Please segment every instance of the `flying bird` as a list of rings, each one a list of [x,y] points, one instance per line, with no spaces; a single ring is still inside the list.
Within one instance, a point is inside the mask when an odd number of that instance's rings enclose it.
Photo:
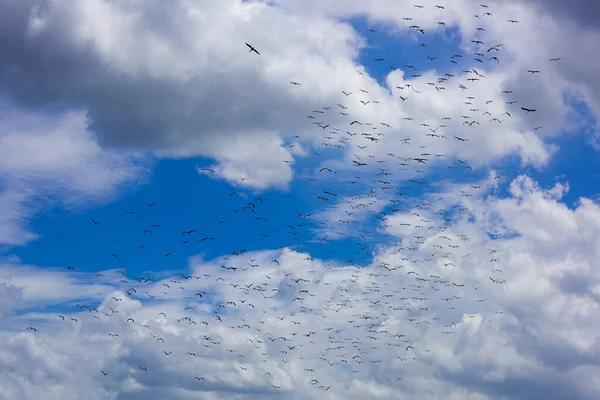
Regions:
[[[249,52],[254,52],[258,55],[260,55],[260,53],[251,45],[247,43],[245,43],[248,48],[250,49]]]

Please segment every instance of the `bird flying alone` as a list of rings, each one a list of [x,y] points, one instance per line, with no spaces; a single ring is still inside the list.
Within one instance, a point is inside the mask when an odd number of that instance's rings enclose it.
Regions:
[[[254,52],[258,55],[260,55],[260,54],[253,46],[248,43],[244,43],[247,45],[245,46],[248,46],[250,50],[249,52]]]

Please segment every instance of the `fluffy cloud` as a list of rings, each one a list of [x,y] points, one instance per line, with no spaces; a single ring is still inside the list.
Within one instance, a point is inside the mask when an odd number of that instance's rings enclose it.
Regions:
[[[112,199],[122,185],[144,178],[146,158],[211,157],[215,164],[198,166],[198,171],[252,189],[286,188],[294,174],[294,158],[339,147],[339,156],[318,159],[332,172],[304,173],[316,186],[354,181],[357,185],[340,191],[338,202],[324,211],[310,210],[323,237],[354,236],[361,247],[376,231],[388,236],[363,267],[285,248],[206,260],[193,257],[185,274],[137,280],[113,269],[96,274],[42,269],[15,261],[0,266],[0,342],[0,392],[10,398],[113,399],[254,399],[275,398],[364,399],[393,398],[499,400],[510,398],[593,399],[600,397],[597,321],[600,279],[595,263],[600,249],[600,208],[595,201],[582,198],[574,208],[562,202],[567,183],[544,189],[526,175],[513,180],[505,197],[494,172],[479,182],[438,184],[421,198],[409,198],[400,205],[383,189],[368,192],[373,182],[394,187],[457,158],[479,171],[508,156],[518,155],[523,163],[543,169],[557,149],[550,143],[557,134],[582,126],[578,112],[563,101],[564,94],[580,96],[598,112],[598,92],[593,76],[593,43],[598,33],[591,27],[577,28],[523,2],[491,2],[493,17],[483,17],[480,4],[461,0],[440,11],[433,1],[423,0],[424,11],[402,3],[322,1],[290,2],[170,2],[2,1],[0,87],[11,103],[3,108],[0,130],[0,244],[16,245],[35,239],[25,223],[31,216],[56,202],[71,207]],[[419,35],[407,28],[414,22],[429,32],[444,30],[438,22],[459,28],[464,52],[478,51],[471,40],[502,44],[498,64],[488,60],[482,65],[466,59],[454,70],[391,71],[380,84],[356,60],[367,40],[340,19],[363,16],[389,34],[414,35],[416,48]],[[462,68],[475,68],[483,79],[469,82]],[[522,113],[520,105],[540,108],[535,114]],[[428,157],[427,163],[413,168],[416,157]],[[245,42],[252,43],[262,54],[249,53]],[[576,38],[582,46],[574,46],[564,38]],[[377,228],[364,224],[370,216]]]
[[[91,127],[106,145],[151,151],[160,156],[209,155],[222,162],[222,174],[229,178],[243,166],[243,175],[251,175],[251,170],[258,161],[269,157],[281,164],[281,155],[289,156],[288,152],[275,145],[274,135],[295,130],[304,113],[317,102],[325,102],[339,96],[341,85],[356,75],[353,62],[360,39],[349,26],[323,18],[309,20],[284,14],[276,8],[261,4],[236,1],[191,3],[184,1],[123,4],[97,1],[84,4],[59,0],[38,7],[31,13],[31,4],[7,5],[10,14],[17,14],[3,38],[12,55],[0,67],[3,72],[2,88],[22,104],[32,107],[51,104],[62,104],[87,110]],[[281,176],[260,173],[261,183],[250,178],[245,184],[278,185],[290,179],[289,168],[271,169],[281,171]],[[245,42],[254,44],[262,55],[249,54]],[[290,85],[291,80],[303,82],[303,87],[295,88]],[[264,142],[277,148],[264,153]],[[231,155],[238,152],[245,152],[246,156]],[[332,85],[321,85],[324,80]],[[19,41],[28,45],[15,45]]]
[[[23,310],[6,321],[2,333],[8,346],[1,351],[5,371],[0,377],[3,393],[23,393],[24,398],[36,398],[43,388],[51,387],[50,398],[109,398],[132,399],[155,396],[182,399],[195,397],[248,399],[287,396],[295,398],[408,398],[497,399],[527,397],[590,399],[598,397],[598,326],[592,317],[598,312],[600,277],[594,267],[600,236],[600,206],[585,198],[573,209],[560,202],[568,186],[543,189],[525,175],[512,181],[508,198],[490,194],[494,178],[477,183],[480,189],[469,189],[472,196],[461,196],[459,187],[451,186],[431,196],[444,198],[447,207],[464,207],[442,231],[416,228],[405,215],[391,215],[385,223],[396,226],[408,220],[413,232],[391,231],[401,239],[395,246],[379,250],[368,267],[334,265],[291,250],[257,252],[212,260],[192,259],[186,277],[168,277],[144,283],[124,281],[118,271],[105,271],[102,277],[88,277],[75,273],[23,270],[14,264],[2,267],[12,276],[11,287],[29,305],[32,299],[80,303],[81,310],[63,314]],[[61,299],[46,295],[50,290],[35,282],[50,281],[64,288]],[[438,227],[434,209],[420,208],[419,213]],[[505,232],[493,239],[489,233]],[[38,330],[26,332],[28,325]]]
[[[405,124],[403,117],[414,117],[416,122],[440,123],[440,117],[450,114],[456,119],[447,129],[455,133],[465,130],[457,116],[470,107],[461,106],[465,92],[456,88],[466,77],[448,80],[443,94],[426,84],[444,77],[442,72],[421,71],[423,78],[409,80],[422,94],[409,91],[409,101],[401,104],[397,96],[406,93],[396,89],[409,74],[398,69],[387,78],[387,87],[380,86],[373,78],[356,72],[364,69],[355,61],[366,40],[346,23],[332,19],[366,14],[369,18],[398,23],[406,34],[408,23],[400,18],[408,6],[399,6],[398,18],[390,21],[387,1],[367,7],[358,3],[329,2],[309,3],[303,13],[295,7],[296,3],[280,2],[279,6],[258,2],[231,1],[198,3],[182,2],[120,3],[97,1],[83,3],[56,0],[43,4],[32,1],[5,5],[12,20],[1,40],[9,55],[0,65],[2,89],[24,106],[35,107],[58,104],[86,110],[90,128],[105,145],[151,152],[161,157],[208,156],[217,160],[216,175],[241,185],[262,188],[270,186],[285,187],[292,176],[291,165],[281,163],[294,157],[283,144],[295,134],[319,147],[323,141],[322,131],[305,118],[312,110],[339,105],[346,107],[346,118],[334,110],[319,117],[322,123],[346,131],[351,120],[392,124],[386,145],[401,135],[421,142],[424,135],[417,127],[399,128]],[[542,119],[548,132],[556,132],[564,118],[561,85],[549,85],[556,75],[545,69],[542,79],[530,81],[522,62],[504,65],[497,73],[491,65],[480,70],[487,78],[468,87],[478,100],[472,107],[484,112],[483,101],[494,99],[497,106],[485,109],[494,115],[470,130],[477,139],[478,151],[467,154],[479,161],[495,159],[517,152],[528,164],[543,165],[549,158],[549,150],[532,129]],[[542,110],[535,119],[514,116],[514,122],[488,122],[504,113],[502,90],[509,87],[523,97],[525,92],[551,91],[532,102]],[[439,18],[462,29],[465,43],[474,37],[474,23],[464,15],[473,5],[464,1],[446,9],[413,17],[423,28],[440,30]],[[489,38],[506,35],[514,27],[490,19]],[[440,141],[432,146],[438,151],[463,155],[455,143]],[[261,51],[261,56],[248,52],[244,42],[250,42]],[[342,96],[342,90],[355,92],[351,97]],[[370,95],[359,97],[359,89],[367,90]],[[375,102],[363,107],[358,99]],[[466,60],[461,66],[472,67],[476,64]],[[505,47],[513,53],[512,40]],[[290,81],[301,82],[301,86],[290,85]],[[345,146],[351,157],[352,146]]]
[[[472,52],[478,49],[471,40],[480,40],[485,43],[479,50],[483,50],[486,63],[490,63],[492,67],[509,73],[505,89],[517,89],[512,96],[524,105],[537,104],[542,112],[530,120],[530,129],[542,125],[544,135],[554,135],[560,132],[577,132],[576,128],[564,121],[569,107],[562,95],[567,91],[573,91],[582,97],[597,117],[600,113],[600,90],[594,68],[599,57],[593,49],[600,38],[599,26],[588,23],[595,13],[596,3],[588,1],[568,2],[528,0],[500,1],[489,1],[487,10],[481,7],[480,2],[463,0],[445,4],[443,11],[434,7],[440,3],[434,0],[426,0],[418,2],[425,8],[417,10],[412,3],[391,3],[384,0],[366,3],[347,1],[308,1],[300,3],[288,0],[277,0],[278,5],[297,14],[325,15],[335,18],[351,18],[364,15],[371,23],[382,24],[381,28],[393,33],[407,34],[409,25],[418,25],[429,33],[438,32],[443,29],[437,22],[443,21],[447,27],[456,26],[460,31],[463,48]],[[486,51],[491,45],[503,43],[500,64],[487,60],[491,54]],[[527,73],[527,69],[541,70],[541,75],[534,77]],[[549,58],[560,58],[560,62],[551,62]],[[492,16],[483,17],[484,12],[491,12]],[[475,29],[484,27],[485,31],[479,31]],[[508,23],[515,19],[519,23]],[[483,65],[475,63],[479,68]]]

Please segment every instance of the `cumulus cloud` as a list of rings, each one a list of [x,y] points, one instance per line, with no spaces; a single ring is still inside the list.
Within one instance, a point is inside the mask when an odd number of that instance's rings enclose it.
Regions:
[[[600,276],[595,264],[600,252],[600,206],[585,197],[570,208],[563,200],[568,182],[545,188],[523,174],[505,188],[489,165],[516,154],[523,164],[542,169],[558,149],[551,143],[561,133],[582,126],[578,109],[564,95],[583,98],[593,112],[599,111],[591,45],[599,34],[593,27],[557,20],[555,3],[491,2],[493,16],[484,20],[479,2],[460,0],[439,10],[433,0],[423,0],[425,11],[396,1],[0,1],[0,89],[7,99],[0,111],[0,245],[23,244],[36,238],[26,222],[40,210],[55,205],[82,207],[117,196],[122,185],[140,181],[154,159],[206,156],[214,160],[197,172],[262,191],[274,187],[286,190],[295,173],[295,158],[319,154],[301,176],[310,179],[312,194],[330,206],[297,214],[321,243],[344,237],[363,250],[374,243],[374,251],[362,266],[356,260],[328,260],[287,247],[208,259],[194,256],[183,273],[135,277],[116,269],[94,274],[22,264],[17,258],[0,265],[0,391],[11,399],[378,399],[379,398],[503,400],[508,398],[594,399],[600,396],[597,322]],[[368,40],[344,20],[362,15],[389,35],[417,35],[408,25],[417,24],[429,33],[458,28],[465,57],[456,67],[401,66],[377,81],[357,60]],[[422,185],[425,174],[460,167],[460,182],[437,182],[416,199],[401,185]],[[471,41],[502,44],[498,64],[489,59],[486,50]],[[475,51],[486,52],[484,64],[466,58]],[[249,53],[245,42],[252,43],[262,54]],[[521,105],[540,109],[525,115]]]
[[[365,14],[371,19],[398,23],[406,34],[408,23],[400,18],[408,6],[399,6],[397,16],[391,21],[386,1],[367,6],[356,3],[309,3],[302,12],[292,3],[269,4],[234,0],[216,3],[160,2],[127,4],[96,1],[83,3],[59,0],[41,4],[34,1],[6,5],[11,20],[1,40],[9,55],[0,66],[4,77],[0,83],[3,90],[23,106],[34,108],[56,104],[86,110],[90,127],[104,145],[150,152],[161,157],[208,156],[217,160],[218,177],[259,189],[270,186],[285,187],[292,177],[291,166],[271,167],[293,157],[283,144],[295,134],[317,146],[323,142],[321,132],[304,118],[315,108],[345,106],[347,118],[331,110],[321,122],[344,132],[351,120],[391,124],[394,128],[387,137],[422,137],[416,129],[400,129],[404,117],[424,117],[433,124],[441,115],[459,109],[464,92],[456,87],[465,77],[453,79],[443,85],[446,97],[425,84],[444,77],[441,71],[422,71],[423,78],[409,80],[423,95],[409,91],[409,102],[400,104],[397,96],[403,93],[395,88],[409,75],[404,67],[390,74],[384,88],[371,77],[356,72],[363,69],[356,60],[366,40],[341,18]],[[474,128],[480,151],[470,154],[477,162],[518,152],[527,164],[542,165],[548,160],[549,150],[533,130],[542,119],[548,132],[556,132],[564,116],[560,85],[550,84],[557,75],[545,67],[541,80],[529,80],[521,58],[519,63],[480,69],[487,78],[469,87],[487,99],[499,105],[488,110],[498,117],[504,112],[501,89],[519,87],[518,93],[553,91],[535,98],[542,110],[536,119],[513,118],[515,122],[490,123]],[[462,28],[465,43],[474,37],[474,25],[464,14],[473,6],[467,2],[460,2],[445,10],[413,16],[423,28],[440,30],[437,19]],[[489,38],[511,33],[506,21],[491,20]],[[439,143],[435,148],[460,153],[455,143]],[[260,56],[246,51],[245,41],[263,50]],[[371,94],[360,99],[374,102],[365,107],[358,100],[359,88]],[[512,40],[505,45],[511,54],[517,51]],[[457,131],[460,121],[455,121],[448,130]],[[354,91],[353,97],[342,96],[343,91]],[[461,64],[467,67],[476,65],[471,61]],[[301,82],[300,86],[290,85],[290,81]]]
[[[460,204],[464,209],[442,230],[417,229],[410,232],[393,231],[401,240],[394,246],[380,249],[367,267],[335,265],[292,250],[256,252],[212,260],[192,259],[188,273],[141,283],[120,277],[119,271],[105,271],[102,277],[89,277],[73,272],[57,272],[52,275],[59,285],[73,285],[60,300],[80,303],[80,310],[58,316],[55,312],[25,311],[8,319],[1,332],[9,346],[2,349],[5,366],[17,356],[22,362],[9,368],[0,383],[6,393],[23,393],[24,398],[35,398],[43,387],[54,387],[51,396],[106,398],[137,398],[160,395],[183,400],[196,396],[249,399],[288,395],[294,398],[375,398],[393,397],[495,399],[528,397],[591,399],[598,396],[598,325],[592,316],[597,314],[600,278],[594,267],[600,234],[600,206],[585,198],[573,209],[560,202],[568,186],[542,187],[524,175],[512,181],[508,198],[489,193],[494,178],[480,182],[470,197],[458,196],[455,186],[431,195],[445,197],[448,206]],[[8,264],[14,287],[22,287],[22,299],[56,300],[40,282],[48,282],[42,271]],[[387,224],[398,226],[403,220],[416,225],[402,214],[387,219]],[[434,210],[418,209],[419,213],[435,222]],[[508,233],[494,238],[488,234],[503,230]],[[26,332],[28,325],[38,330]]]
[[[181,1],[166,4],[161,2],[124,4],[99,1],[84,4],[61,0],[31,9],[32,1],[27,5],[11,5],[7,8],[18,17],[9,25],[3,43],[13,56],[0,67],[3,72],[2,89],[28,107],[59,104],[86,109],[93,129],[106,145],[147,150],[162,156],[207,155],[223,162],[222,168],[226,177],[243,166],[246,176],[258,161],[270,158],[280,163],[280,155],[288,153],[273,142],[273,135],[292,132],[300,119],[297,110],[309,109],[316,102],[329,100],[345,80],[355,74],[353,61],[360,39],[349,26],[325,18],[305,19],[282,13],[279,9],[262,4],[236,1],[192,3]],[[280,168],[282,175],[261,174],[261,184],[250,178],[245,184],[276,185],[291,178],[287,168]],[[251,42],[260,49],[262,57],[248,53],[244,42]],[[289,85],[290,80],[302,81],[304,86],[296,91]],[[260,144],[267,142],[275,149],[264,153]],[[321,85],[325,80],[334,85]],[[17,41],[29,44],[16,46]],[[231,154],[246,153],[244,157]]]
[[[486,2],[489,8],[483,9],[479,2],[463,0],[444,5],[444,10],[435,8],[438,2],[431,0],[420,1],[424,9],[416,9],[412,3],[390,3],[384,0],[366,3],[347,1],[308,1],[300,3],[287,0],[278,0],[277,4],[298,14],[323,15],[343,19],[364,16],[372,23],[381,25],[381,29],[398,34],[410,32],[409,26],[416,24],[430,33],[439,32],[446,27],[453,26],[459,28],[463,48],[472,51],[483,50],[485,60],[492,68],[509,73],[505,85],[507,90],[518,88],[512,97],[524,104],[539,104],[544,115],[538,114],[530,122],[529,129],[542,125],[544,135],[555,135],[564,131],[577,132],[563,123],[570,103],[563,98],[565,91],[571,90],[582,95],[596,117],[600,114],[600,90],[594,68],[598,56],[594,49],[600,34],[597,25],[591,24],[597,6],[594,2],[585,0],[573,2],[526,0]],[[488,48],[499,43],[503,44],[502,49],[503,55],[498,65],[489,59]],[[527,73],[527,69],[541,70],[541,75],[534,78]],[[470,41],[479,40],[485,43],[479,48]],[[493,16],[483,17],[485,11],[490,11]],[[549,58],[560,58],[560,62],[552,62]],[[438,21],[444,22],[446,26],[439,26]],[[519,23],[508,23],[514,19]],[[481,32],[475,28],[485,28]]]

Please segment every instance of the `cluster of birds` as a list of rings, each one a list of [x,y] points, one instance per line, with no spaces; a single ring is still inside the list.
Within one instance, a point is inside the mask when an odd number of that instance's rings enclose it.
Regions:
[[[312,204],[323,205],[324,213],[295,213],[295,223],[278,224],[268,221],[263,212],[271,200],[260,195],[250,199],[237,190],[228,196],[239,203],[218,225],[226,226],[231,219],[242,218],[257,225],[254,233],[265,239],[287,237],[288,247],[316,245],[322,248],[340,238],[355,237],[355,257],[340,264],[316,262],[307,252],[293,269],[286,269],[284,258],[293,257],[284,251],[279,259],[265,260],[245,248],[232,249],[231,254],[212,263],[212,270],[175,279],[157,281],[145,275],[131,280],[122,270],[96,274],[99,280],[117,277],[120,293],[99,306],[80,304],[80,315],[56,317],[68,323],[91,319],[109,322],[114,329],[107,339],[113,340],[134,330],[155,344],[147,349],[168,358],[176,353],[195,358],[212,357],[216,348],[226,349],[231,355],[231,366],[238,369],[240,376],[261,376],[255,382],[264,382],[273,390],[292,390],[289,381],[279,372],[289,362],[302,366],[307,378],[305,384],[327,392],[342,382],[327,381],[326,367],[361,375],[388,359],[395,359],[399,365],[417,362],[432,350],[419,344],[423,330],[437,330],[444,335],[452,335],[462,322],[466,305],[461,302],[467,292],[477,293],[485,285],[503,285],[505,281],[499,268],[501,249],[488,248],[487,282],[460,282],[439,273],[425,273],[429,264],[436,263],[448,269],[457,268],[469,257],[463,250],[470,237],[465,234],[454,234],[448,227],[458,213],[468,211],[467,207],[444,208],[447,199],[441,196],[431,201],[414,200],[410,192],[429,183],[414,177],[424,173],[418,166],[445,159],[447,155],[431,152],[427,145],[410,146],[417,139],[392,137],[397,131],[387,121],[368,121],[351,117],[351,107],[371,107],[378,103],[365,88],[349,88],[340,94],[340,102],[314,109],[305,117],[324,134],[315,155],[324,156],[327,149],[354,149],[354,155],[343,168],[356,171],[355,177],[339,183],[336,190],[324,186],[346,175],[331,164],[322,164],[307,180],[312,188]],[[438,121],[420,122],[408,115],[403,125],[420,129],[425,140],[452,140],[466,147],[472,139],[471,126],[500,124],[514,112],[534,113],[538,107],[530,104],[494,116],[489,106],[494,100],[476,98],[469,88],[486,77],[481,69],[469,68],[458,74],[454,71],[464,57],[457,53],[447,60],[448,73],[421,88],[416,83],[421,71],[414,65],[404,65],[407,75],[397,100],[403,104],[427,90],[434,90],[442,97],[448,85],[457,85],[465,94],[463,115],[449,115]],[[152,319],[135,317],[120,305],[128,299],[181,299],[187,304],[182,314],[160,311]],[[412,232],[393,247],[388,259],[361,266],[359,259],[367,259],[375,236],[399,224]],[[500,64],[503,44],[487,44],[477,36],[474,55],[464,64]],[[98,372],[100,378],[118,375],[120,379],[147,373],[153,366],[145,363],[134,370],[104,367]],[[187,228],[181,232],[180,243],[209,243],[220,238]],[[207,390],[220,378],[209,374],[199,374],[189,370],[197,390]],[[379,376],[387,376],[394,385],[402,385],[402,370],[381,370]],[[456,159],[446,167],[467,173],[474,169],[466,159]],[[166,328],[168,322],[174,324],[196,339],[184,342]],[[402,144],[405,149],[401,155],[386,152],[384,138]],[[462,121],[463,132],[447,133],[448,124],[454,120]],[[161,230],[159,223],[139,228],[142,236]],[[228,346],[229,335],[245,337],[245,345]],[[426,38],[427,32],[407,16],[411,29]],[[470,184],[459,196],[472,196],[482,187]],[[481,22],[494,16],[488,6],[482,4]],[[430,310],[444,303],[448,314],[438,315]],[[228,288],[220,294],[208,289],[218,284]],[[246,43],[250,53],[264,57],[254,45]],[[123,210],[124,216],[135,218],[137,210]],[[92,220],[92,229],[102,229],[102,221]],[[437,60],[434,54],[422,58],[423,63]],[[412,256],[429,249],[432,253],[420,258]],[[311,358],[311,354],[323,344],[324,351]],[[333,249],[326,254],[315,251],[315,256],[336,255]],[[118,254],[107,250],[107,257],[117,260]],[[166,258],[179,250],[174,248],[162,255]],[[400,277],[403,286],[388,284]],[[518,100],[508,98],[506,106],[513,106]],[[500,233],[490,232],[490,242]],[[291,80],[290,85],[301,86],[301,82]],[[384,62],[385,57],[377,57],[374,62]],[[475,302],[486,302],[482,294]],[[540,70],[530,69],[528,73],[539,74]],[[427,44],[419,43],[418,48],[427,49]],[[376,29],[369,29],[367,34],[377,34]],[[436,9],[441,12],[446,8],[437,4]],[[138,250],[144,250],[144,244],[136,244]],[[476,27],[479,36],[485,27]],[[213,169],[206,167],[205,172],[214,173]],[[351,196],[361,190],[366,194]],[[37,332],[39,327],[26,328]]]

